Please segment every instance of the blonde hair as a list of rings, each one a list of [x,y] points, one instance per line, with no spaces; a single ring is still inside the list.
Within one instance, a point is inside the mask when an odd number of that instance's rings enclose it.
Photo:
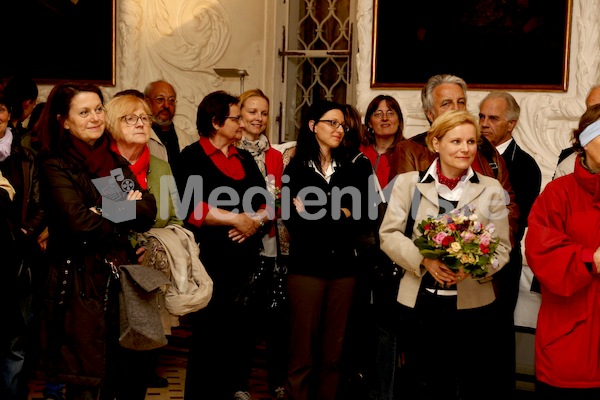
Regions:
[[[435,119],[431,127],[427,133],[426,142],[428,149],[433,152],[435,151],[432,144],[433,138],[442,139],[447,132],[461,125],[467,124],[474,125],[476,132],[476,137],[478,145],[481,143],[481,135],[479,125],[477,120],[470,112],[462,110],[455,110],[443,114]]]
[[[244,92],[239,96],[239,100],[240,112],[244,107],[244,103],[252,97],[258,97],[262,98],[266,100],[269,111],[270,113],[270,101],[268,97],[260,89],[256,88],[257,89],[251,89]],[[267,124],[264,132],[262,133],[268,138],[269,136],[269,124]]]
[[[106,127],[115,141],[123,138],[120,122],[123,117],[132,113],[141,106],[146,114],[150,117],[152,116],[151,108],[145,100],[135,95],[129,94],[125,95],[116,96],[105,105],[106,111]]]

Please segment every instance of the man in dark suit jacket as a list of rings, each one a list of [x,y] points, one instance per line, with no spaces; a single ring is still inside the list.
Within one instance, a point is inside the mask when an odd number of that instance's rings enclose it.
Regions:
[[[519,208],[518,228],[515,234],[515,244],[510,254],[510,262],[494,276],[498,293],[496,303],[503,322],[500,334],[507,339],[496,342],[500,346],[506,346],[500,354],[508,356],[501,362],[506,362],[506,366],[500,370],[506,371],[506,390],[515,390],[515,347],[514,312],[519,292],[519,283],[523,261],[520,243],[527,226],[527,219],[531,208],[541,189],[541,171],[533,157],[521,149],[514,139],[512,133],[517,124],[520,112],[520,108],[513,96],[505,92],[491,92],[480,103],[479,122],[482,135],[488,139],[502,156],[508,170],[508,177],[515,195],[514,199]]]

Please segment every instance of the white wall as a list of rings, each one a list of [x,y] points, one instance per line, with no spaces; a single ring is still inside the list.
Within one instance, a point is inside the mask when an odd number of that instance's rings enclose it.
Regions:
[[[260,87],[271,99],[271,135],[273,141],[277,124],[275,120],[282,96],[281,65],[278,53],[282,40],[281,30],[285,19],[286,2],[279,0],[119,0],[117,14],[117,73],[116,86],[103,88],[108,99],[117,91],[127,88],[143,89],[148,82],[162,77],[173,83],[178,93],[179,101],[175,120],[179,130],[195,134],[195,116],[198,104],[207,93],[220,88],[238,95],[240,87],[239,78],[221,79],[214,73],[213,67],[246,69],[250,75],[245,78],[244,89]],[[569,145],[569,137],[584,109],[584,98],[590,86],[600,82],[600,0],[573,0],[573,13],[568,91],[564,93],[511,92],[520,103],[522,114],[514,136],[520,145],[534,157],[542,169],[544,185],[551,179],[559,151]],[[428,125],[422,114],[419,90],[370,90],[373,0],[356,0],[357,20],[355,34],[359,50],[353,68],[356,72],[357,80],[354,90],[358,108],[363,114],[370,100],[379,93],[393,95],[400,103],[406,121],[406,135],[411,136],[426,129]],[[468,94],[468,109],[476,115],[479,101],[486,95],[486,91],[470,90]],[[51,86],[41,86],[40,100],[45,100]],[[398,16],[398,23],[402,23],[402,16]],[[520,62],[509,58],[507,62]]]
[[[225,90],[235,95],[240,93],[240,80],[236,78],[219,78],[212,68],[228,68],[245,69],[249,74],[244,81],[244,89],[259,87],[270,96],[275,92],[273,77],[281,73],[274,70],[278,68],[277,59],[275,25],[276,21],[273,0],[255,0],[249,1],[231,0],[117,0],[116,60],[116,85],[112,87],[102,87],[108,101],[116,91],[129,88],[144,89],[147,83],[159,79],[164,79],[172,83],[177,91],[178,101],[175,123],[179,131],[193,135],[196,131],[195,125],[197,106],[205,95],[217,89]],[[40,86],[40,102],[45,100],[52,86]]]
[[[521,147],[535,158],[542,170],[544,186],[552,177],[560,149],[569,146],[570,131],[575,127],[584,109],[584,99],[590,87],[600,82],[600,55],[600,0],[573,0],[573,11],[568,91],[564,93],[532,92],[510,92],[521,105],[521,116],[514,135]],[[356,61],[359,79],[357,86],[357,107],[363,114],[371,99],[381,93],[389,94],[399,100],[405,119],[407,137],[427,130],[428,124],[421,109],[420,90],[370,90],[373,7],[373,0],[358,0],[357,30],[359,45],[359,52]],[[468,90],[468,110],[478,115],[478,103],[489,91]],[[509,52],[506,62],[519,63],[517,59],[511,61]],[[400,62],[414,62],[414,60],[402,60],[400,52]],[[403,16],[398,16],[398,23],[402,23]]]

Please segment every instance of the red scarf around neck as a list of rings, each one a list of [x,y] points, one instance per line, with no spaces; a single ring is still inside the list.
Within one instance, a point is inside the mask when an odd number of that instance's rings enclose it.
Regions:
[[[150,152],[149,147],[145,145],[141,154],[139,158],[132,164],[130,162],[129,168],[134,174],[138,182],[143,189],[148,189],[147,175],[149,168],[150,156]],[[121,155],[115,142],[113,140],[111,143],[111,150],[120,155]]]
[[[440,163],[439,158],[436,164],[436,171],[438,176],[438,180],[440,184],[442,184],[446,186],[451,190],[453,190],[457,185],[461,179],[466,173],[466,169],[461,176],[457,178],[448,178],[443,175],[441,171]]]

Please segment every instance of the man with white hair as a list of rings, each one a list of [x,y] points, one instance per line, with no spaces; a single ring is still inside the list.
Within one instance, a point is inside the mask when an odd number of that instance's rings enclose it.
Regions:
[[[519,293],[519,285],[523,261],[520,243],[524,235],[530,209],[541,190],[541,171],[533,157],[521,149],[513,137],[513,131],[517,125],[520,113],[520,108],[514,97],[506,92],[491,92],[480,102],[479,123],[482,135],[487,138],[502,156],[508,170],[508,176],[515,195],[515,201],[519,208],[518,228],[515,233],[515,242],[510,254],[510,261],[499,271],[494,276],[497,292],[496,304],[501,322],[499,326],[499,332],[500,338],[495,345],[501,348],[497,362],[501,364],[500,371],[502,384],[497,389],[503,393],[503,398],[510,398],[514,397],[516,386],[516,346],[514,324],[514,313]]]

